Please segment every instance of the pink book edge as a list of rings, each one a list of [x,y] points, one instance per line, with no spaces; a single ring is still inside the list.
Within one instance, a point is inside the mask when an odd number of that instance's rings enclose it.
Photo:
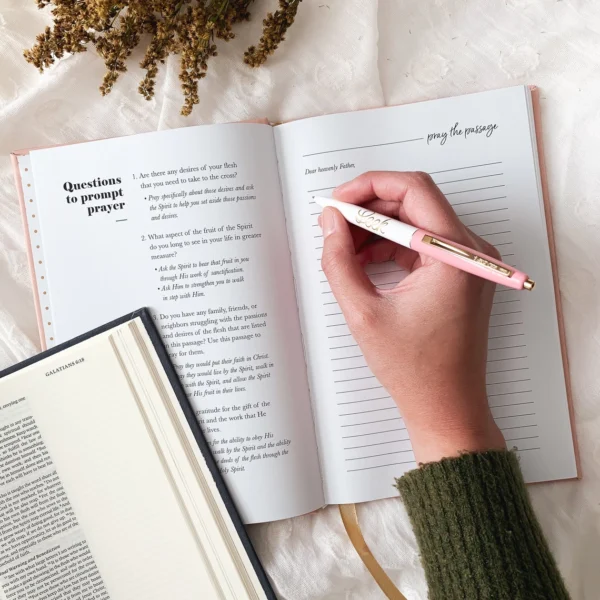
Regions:
[[[47,348],[43,325],[41,305],[38,286],[37,277],[35,272],[33,250],[28,225],[26,213],[26,203],[21,176],[18,160],[19,156],[24,156],[28,154],[29,150],[15,151],[11,155],[12,168],[18,195],[28,257],[29,269],[33,287],[34,295],[34,302],[40,342],[43,351]]]
[[[551,210],[547,180],[547,172],[544,154],[544,147],[542,133],[540,97],[539,87],[529,85],[531,89],[535,132],[537,144],[543,202],[547,228],[549,249],[550,255],[559,334],[568,407],[570,424],[573,441],[577,475],[576,479],[582,479],[580,454],[575,423],[574,407],[567,349],[561,297],[559,286],[557,257]]]

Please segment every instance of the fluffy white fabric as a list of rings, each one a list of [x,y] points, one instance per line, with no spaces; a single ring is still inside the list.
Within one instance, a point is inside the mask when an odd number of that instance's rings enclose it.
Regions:
[[[273,121],[454,95],[523,83],[540,85],[551,201],[553,210],[578,434],[584,480],[540,485],[530,488],[538,515],[575,600],[597,599],[600,580],[597,557],[600,540],[600,386],[596,375],[600,357],[600,235],[598,144],[600,125],[600,6],[595,0],[430,0],[305,0],[283,47],[264,68],[254,71],[240,63],[244,48],[259,37],[260,18],[241,28],[239,37],[221,49],[201,87],[202,102],[188,119],[179,116],[180,96],[176,60],[170,60],[159,76],[156,99],[148,103],[135,92],[140,75],[133,56],[130,69],[107,99],[97,93],[104,65],[93,52],[68,58],[42,76],[23,60],[22,52],[50,20],[47,14],[36,11],[34,1],[0,0],[0,345],[0,369],[35,353],[39,347],[23,236],[8,154],[15,149],[115,136],[202,123],[230,121],[266,116]],[[252,538],[280,596],[287,599],[343,598],[347,600],[382,597],[345,537],[336,509],[330,508],[316,514],[251,528]],[[369,544],[389,574],[410,600],[424,600],[427,594],[414,538],[401,502],[393,499],[361,506],[358,511]],[[276,5],[275,0],[257,0],[253,9],[256,15]]]

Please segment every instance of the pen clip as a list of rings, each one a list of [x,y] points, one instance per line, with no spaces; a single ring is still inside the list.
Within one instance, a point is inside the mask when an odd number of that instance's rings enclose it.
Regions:
[[[434,236],[426,235],[422,237],[422,242],[442,249],[452,253],[468,261],[475,263],[484,268],[509,278],[513,275],[514,271],[510,270],[487,259],[474,253],[464,250],[463,248],[457,247],[445,241],[432,237]]]

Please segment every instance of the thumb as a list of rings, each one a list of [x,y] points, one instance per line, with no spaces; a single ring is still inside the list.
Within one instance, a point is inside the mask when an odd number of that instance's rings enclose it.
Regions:
[[[367,276],[361,263],[357,256],[354,242],[349,225],[338,210],[327,206],[322,212],[321,219],[324,240],[322,258],[322,267],[334,295],[346,317],[354,310],[361,309],[365,302],[371,301],[376,295],[375,288]]]

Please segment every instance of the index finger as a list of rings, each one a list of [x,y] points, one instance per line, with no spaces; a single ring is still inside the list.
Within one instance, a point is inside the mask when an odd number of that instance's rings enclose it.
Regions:
[[[379,212],[391,213],[396,212],[401,220],[417,227],[425,229],[457,241],[465,237],[466,231],[449,202],[428,174],[420,172],[406,172],[373,171],[365,173],[335,189],[332,195],[339,200],[355,204],[362,204],[378,199]]]

